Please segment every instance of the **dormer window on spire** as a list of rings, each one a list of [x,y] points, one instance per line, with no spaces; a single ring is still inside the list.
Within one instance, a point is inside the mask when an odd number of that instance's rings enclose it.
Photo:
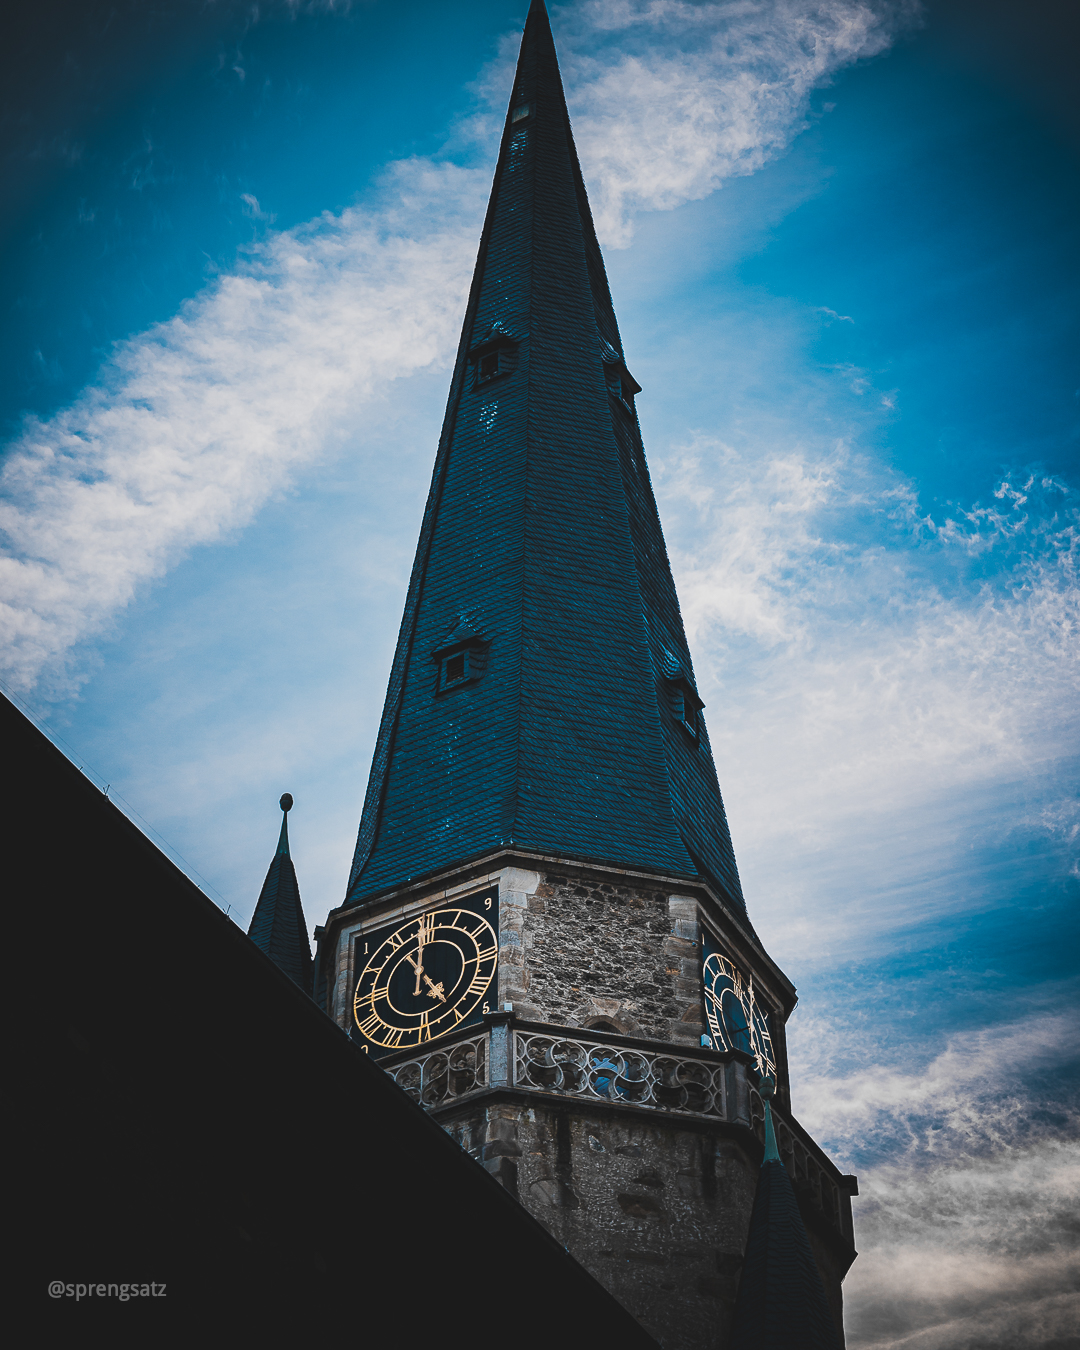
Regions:
[[[673,715],[684,731],[696,740],[699,733],[699,712],[705,706],[688,680],[682,679],[673,683],[671,690],[671,704]]]
[[[488,336],[472,347],[469,353],[474,372],[474,387],[480,387],[512,373],[517,365],[518,340],[496,324],[488,332]]]
[[[441,694],[474,682],[483,674],[486,667],[489,642],[479,633],[471,629],[471,625],[462,622],[431,655],[438,665],[437,691]]]
[[[602,355],[605,377],[609,393],[629,412],[634,412],[634,400],[636,393],[641,392],[641,387],[628,371],[622,358],[617,351],[606,342],[602,341]]]
[[[484,382],[496,378],[500,373],[500,351],[497,349],[481,355],[478,360],[477,374],[478,382]]]
[[[469,681],[471,677],[469,649],[466,649],[446,656],[442,660],[440,687],[446,689]]]
[[[660,653],[660,671],[666,692],[668,707],[674,719],[688,735],[696,741],[699,734],[699,713],[704,706],[680,659],[671,651],[665,648]]]

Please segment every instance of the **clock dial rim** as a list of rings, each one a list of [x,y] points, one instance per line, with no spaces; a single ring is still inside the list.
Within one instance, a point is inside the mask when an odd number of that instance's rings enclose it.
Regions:
[[[706,1014],[710,1029],[724,1051],[737,1050],[752,1056],[754,1070],[764,1079],[776,1080],[776,1054],[766,1015],[756,1000],[751,1005],[749,997],[749,987],[735,963],[721,951],[711,951],[704,960],[702,969]],[[740,1045],[718,1015],[718,1009],[722,1009],[724,995],[729,993],[736,999],[743,1016],[746,1045]],[[727,986],[717,995],[716,988],[722,980]],[[715,962],[715,970],[710,973],[710,968]]]
[[[488,918],[468,908],[444,907],[424,911],[392,929],[369,957],[357,981],[353,1002],[354,1021],[365,1040],[382,1050],[412,1049],[439,1040],[466,1022],[491,989],[498,963],[498,934]],[[419,935],[423,924],[434,935],[423,945],[450,944],[459,951],[463,963],[453,991],[448,994],[446,1007],[434,1003],[431,1008],[412,1013],[396,1008],[390,999],[390,984],[403,962],[420,948]],[[472,952],[467,952],[461,938],[471,943]],[[458,940],[435,934],[458,934]],[[392,967],[383,980],[383,973],[392,961]],[[365,1004],[366,1014],[361,1019],[361,1004]],[[474,974],[465,984],[470,967]],[[377,1020],[373,1026],[369,1020],[373,1015]],[[450,915],[451,923],[443,922]]]

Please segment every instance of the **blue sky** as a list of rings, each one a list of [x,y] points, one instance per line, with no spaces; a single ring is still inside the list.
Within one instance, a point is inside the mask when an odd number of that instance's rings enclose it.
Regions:
[[[846,1283],[852,1346],[1048,1345],[1077,1322],[1067,1233],[1078,1203],[1076,1172],[1078,803],[1077,379],[1077,113],[1070,99],[1067,5],[758,0],[737,4],[599,0],[551,9],[568,96],[639,401],[643,429],[751,913],[802,997],[790,1027],[795,1110],[863,1182],[856,1215],[861,1255]],[[296,796],[290,834],[311,923],[341,900],[524,9],[513,4],[145,4],[41,5],[28,14],[6,84],[1,414],[5,688],[245,926],[277,838],[279,793]]]

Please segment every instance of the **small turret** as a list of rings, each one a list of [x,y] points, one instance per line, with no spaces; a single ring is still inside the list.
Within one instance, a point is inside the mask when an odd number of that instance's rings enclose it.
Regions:
[[[731,1350],[840,1350],[841,1341],[831,1314],[821,1276],[815,1262],[793,1186],[777,1148],[770,1103],[772,1085],[766,1082],[761,1090],[765,1100],[765,1149],[751,1219],[729,1346]]]
[[[277,849],[266,876],[248,931],[248,937],[309,995],[312,991],[312,964],[306,923],[293,862],[290,855],[287,822],[288,811],[293,807],[293,797],[285,792],[279,802],[283,816]]]

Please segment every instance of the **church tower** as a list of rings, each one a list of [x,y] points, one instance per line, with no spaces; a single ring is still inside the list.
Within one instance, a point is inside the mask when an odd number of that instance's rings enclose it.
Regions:
[[[572,137],[553,41],[542,0],[529,12],[366,795],[346,899],[319,931],[315,994],[326,1010],[668,1348],[688,1350],[727,1344],[765,1145],[766,1099],[775,1088],[776,1138],[836,1326],[841,1325],[840,1283],[853,1257],[850,1199],[855,1179],[844,1177],[791,1116],[784,1032],[796,990],[767,954],[749,921],[641,440],[635,399]],[[551,1316],[522,1270],[522,1316]]]

